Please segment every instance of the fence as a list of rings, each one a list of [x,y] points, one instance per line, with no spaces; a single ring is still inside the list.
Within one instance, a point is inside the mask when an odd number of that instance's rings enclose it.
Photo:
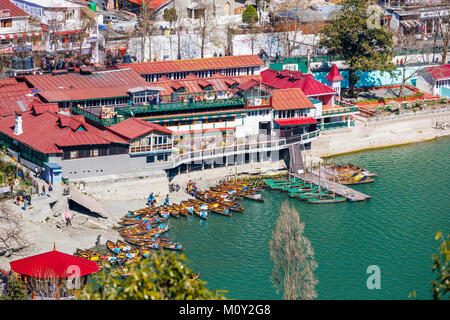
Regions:
[[[430,114],[436,114],[450,112],[450,106],[446,106],[448,107],[441,108],[437,108],[427,109],[420,111],[415,111],[417,112],[412,111],[404,112],[400,114],[380,117],[377,116],[373,117],[367,119],[368,122],[374,122],[379,121],[394,120],[412,116],[416,116]]]

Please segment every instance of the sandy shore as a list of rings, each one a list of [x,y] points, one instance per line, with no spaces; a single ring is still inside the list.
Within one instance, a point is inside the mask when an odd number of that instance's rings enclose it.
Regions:
[[[327,131],[321,133],[318,139],[312,143],[312,148],[308,153],[318,157],[329,157],[341,154],[365,150],[406,144],[434,139],[438,137],[450,135],[450,128],[445,129],[447,130],[432,128],[438,118],[450,125],[450,112],[445,113],[416,115],[395,119],[376,121],[368,121],[362,117],[355,121],[355,127]]]

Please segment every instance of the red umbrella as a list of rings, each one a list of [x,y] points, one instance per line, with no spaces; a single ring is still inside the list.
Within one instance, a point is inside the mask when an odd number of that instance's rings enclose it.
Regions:
[[[65,253],[59,252],[54,248],[54,250],[46,253],[36,255],[10,262],[11,269],[18,274],[41,278],[59,278],[80,277],[99,271],[97,264],[93,261],[73,256]]]

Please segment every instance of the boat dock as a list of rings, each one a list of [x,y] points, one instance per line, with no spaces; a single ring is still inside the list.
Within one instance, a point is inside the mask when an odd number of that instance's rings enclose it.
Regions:
[[[350,201],[364,201],[371,198],[371,196],[365,194],[355,190],[345,185],[338,183],[338,181],[332,182],[334,181],[327,180],[327,177],[324,177],[324,173],[321,170],[321,176],[319,180],[318,170],[313,170],[313,172],[309,172],[305,174],[294,174],[295,177],[305,180],[307,182],[319,185],[324,189],[328,190],[336,194],[346,198]],[[331,176],[331,174],[328,175]]]

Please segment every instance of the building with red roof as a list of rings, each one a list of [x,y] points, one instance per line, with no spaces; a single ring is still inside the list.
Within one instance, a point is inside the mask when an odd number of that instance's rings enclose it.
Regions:
[[[426,67],[421,70],[418,75],[416,85],[420,90],[434,95],[450,98],[450,64],[442,65],[430,67]]]
[[[304,74],[300,71],[293,71],[287,70],[279,71],[268,69],[261,72],[262,83],[275,89],[300,88],[304,93],[308,97],[322,101],[324,105],[333,105],[335,96],[338,95],[336,91],[318,81],[310,74]]]
[[[193,59],[158,61],[126,64],[120,65],[119,68],[132,68],[149,82],[154,82],[164,76],[173,79],[182,79],[186,77],[190,74],[200,77],[209,77],[219,72],[227,76],[252,75],[259,74],[260,68],[265,65],[261,58],[256,55],[242,55],[240,56],[228,56]]]
[[[66,115],[54,112],[58,110],[56,105],[49,105],[35,104],[32,110],[24,112],[20,114],[6,116],[0,120],[0,139],[2,144],[20,153],[23,158],[36,164],[42,166],[51,159],[54,162],[61,162],[61,160],[110,155],[121,153],[127,153],[127,149],[128,142],[124,139],[107,131],[101,130],[87,123],[83,116],[78,116]]]

